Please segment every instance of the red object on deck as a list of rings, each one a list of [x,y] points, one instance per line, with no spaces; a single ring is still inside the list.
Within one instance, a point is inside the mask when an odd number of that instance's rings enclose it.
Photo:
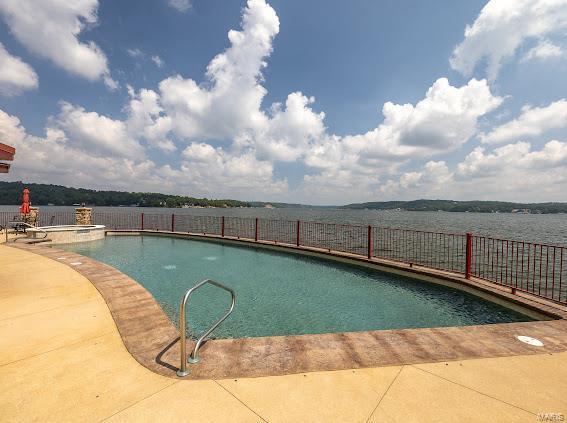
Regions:
[[[13,161],[14,159],[15,152],[15,148],[2,143],[0,143],[0,160]]]
[[[15,160],[14,159],[15,152],[15,148],[2,143],[0,143],[0,160],[11,161]],[[6,163],[1,163],[0,161],[0,173],[8,173],[10,168],[10,164]]]
[[[24,188],[23,193],[23,197],[22,204],[20,208],[20,212],[23,214],[30,214],[30,210],[29,189],[28,188]]]

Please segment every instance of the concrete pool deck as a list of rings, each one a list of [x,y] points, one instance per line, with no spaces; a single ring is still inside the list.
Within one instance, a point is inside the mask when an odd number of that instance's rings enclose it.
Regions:
[[[251,378],[196,380],[178,380],[156,374],[139,364],[127,351],[105,301],[88,279],[66,265],[27,251],[0,245],[0,421],[156,421],[268,421],[272,422],[313,421],[466,421],[535,422],[539,413],[567,413],[567,352],[465,360]]]

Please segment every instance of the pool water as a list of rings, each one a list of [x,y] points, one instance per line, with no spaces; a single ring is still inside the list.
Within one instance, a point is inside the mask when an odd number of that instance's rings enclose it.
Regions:
[[[180,299],[187,289],[204,279],[211,278],[231,287],[237,294],[235,311],[212,335],[217,338],[232,338],[409,328],[455,326],[525,321],[531,321],[529,317],[501,306],[455,289],[321,259],[245,246],[241,247],[212,242],[153,236],[108,236],[104,240],[65,245],[60,247],[95,259],[113,266],[137,281],[149,291],[177,326]],[[211,285],[205,285],[192,296],[189,302],[189,335],[193,336],[205,329],[225,311],[230,303],[230,294]]]

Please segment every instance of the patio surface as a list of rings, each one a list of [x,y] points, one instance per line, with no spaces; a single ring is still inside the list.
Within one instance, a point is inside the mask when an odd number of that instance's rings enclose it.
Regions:
[[[363,422],[462,421],[535,422],[539,413],[567,413],[567,352],[444,362],[251,378],[207,380],[177,380],[156,374],[139,364],[126,350],[105,301],[87,279],[68,266],[30,252],[0,245],[0,421],[157,421],[304,422],[319,421]]]

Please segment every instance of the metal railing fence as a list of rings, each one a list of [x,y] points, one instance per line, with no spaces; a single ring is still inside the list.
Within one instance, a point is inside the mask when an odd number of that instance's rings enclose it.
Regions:
[[[476,278],[567,305],[567,247],[563,246],[502,239],[470,234],[436,232],[307,221],[294,221],[254,218],[206,216],[133,212],[96,212],[92,214],[94,224],[101,224],[110,229],[124,229],[170,231],[220,236],[300,246],[347,253],[372,259],[380,259],[441,270]],[[38,226],[75,224],[74,212],[48,212],[40,214]],[[19,217],[17,211],[0,211],[0,227]]]

